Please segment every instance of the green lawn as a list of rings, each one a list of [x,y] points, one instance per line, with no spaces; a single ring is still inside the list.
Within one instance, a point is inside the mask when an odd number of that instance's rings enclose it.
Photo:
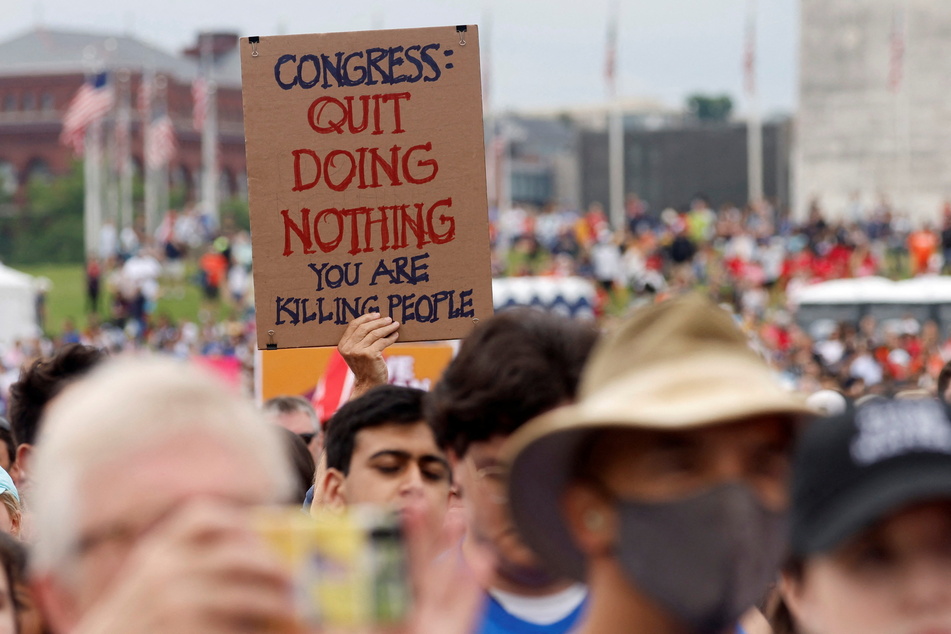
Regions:
[[[52,285],[47,295],[47,317],[45,327],[47,334],[54,336],[60,333],[65,319],[72,318],[81,330],[87,324],[87,316],[85,302],[85,274],[83,265],[38,265],[16,267],[29,275],[46,277],[51,281]],[[184,285],[184,297],[177,297],[167,289],[159,299],[156,315],[167,313],[177,320],[182,319],[196,321],[202,308],[201,291],[194,282],[194,266],[189,266]],[[105,317],[112,299],[106,290],[105,278],[102,284],[103,291],[100,298],[100,309]],[[228,308],[220,302],[210,307],[220,319],[228,313]]]

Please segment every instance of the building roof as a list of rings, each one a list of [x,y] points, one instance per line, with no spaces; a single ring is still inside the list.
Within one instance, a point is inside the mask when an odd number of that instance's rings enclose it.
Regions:
[[[99,69],[128,69],[134,72],[151,70],[170,74],[184,82],[190,82],[198,73],[198,60],[182,55],[174,55],[154,45],[126,35],[69,31],[45,28],[38,28],[0,43],[0,76],[75,73],[84,73]],[[221,85],[240,86],[240,65],[234,63],[231,55],[225,54],[220,59],[215,70],[215,78]]]

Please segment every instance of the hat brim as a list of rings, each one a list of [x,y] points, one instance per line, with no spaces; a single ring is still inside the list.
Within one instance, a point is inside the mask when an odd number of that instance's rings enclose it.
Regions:
[[[909,506],[930,501],[951,500],[951,464],[945,455],[918,454],[906,456],[891,464],[879,466],[876,473],[865,476],[862,482],[839,493],[834,501],[823,503],[824,512],[809,518],[794,518],[791,543],[793,554],[801,557],[830,552],[887,516]]]
[[[509,499],[512,518],[523,541],[535,552],[551,571],[582,582],[585,577],[584,557],[575,545],[561,511],[561,497],[570,476],[569,471],[579,446],[592,429],[572,427],[540,436],[533,436],[510,464],[509,481]],[[569,423],[571,416],[570,408],[564,408],[534,421],[540,428],[557,428]]]
[[[521,537],[553,571],[576,580],[584,580],[586,572],[585,558],[576,546],[562,512],[562,497],[571,477],[579,447],[591,433],[615,429],[650,429],[658,431],[685,430],[772,415],[792,420],[810,416],[814,413],[799,396],[785,391],[776,385],[762,365],[740,360],[734,365],[720,356],[715,367],[724,371],[712,374],[708,365],[702,375],[683,367],[680,372],[652,370],[651,376],[633,376],[621,379],[577,405],[567,406],[536,418],[516,433],[505,452],[509,467],[509,497],[512,516]]]

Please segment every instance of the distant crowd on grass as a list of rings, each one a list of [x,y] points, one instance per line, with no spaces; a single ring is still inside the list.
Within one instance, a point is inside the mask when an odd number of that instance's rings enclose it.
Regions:
[[[554,206],[539,209],[523,205],[492,214],[490,225],[494,276],[581,276],[591,280],[597,290],[597,319],[610,323],[635,305],[698,288],[731,309],[789,386],[811,392],[828,387],[852,394],[933,387],[942,366],[951,358],[951,341],[935,322],[919,323],[913,318],[877,324],[872,318],[811,332],[795,323],[795,290],[820,281],[878,275],[895,278],[942,273],[951,262],[951,202],[934,212],[934,217],[916,225],[907,216],[895,213],[884,199],[869,207],[856,200],[834,220],[814,201],[804,222],[797,222],[765,201],[741,207],[727,204],[715,209],[700,195],[685,209],[656,210],[633,194],[626,201],[624,226],[613,231],[603,207],[595,203],[583,211]],[[65,343],[84,342],[115,352],[147,348],[180,357],[198,356],[235,358],[249,373],[253,366],[254,331],[250,236],[245,231],[216,230],[194,210],[168,213],[153,236],[105,226],[100,242],[100,252],[87,263],[87,325],[82,329],[69,319],[52,338],[20,343],[0,355],[6,374],[0,385],[0,393],[23,361]],[[188,283],[199,286],[203,302],[196,320],[178,320],[156,310],[158,297],[181,298]],[[229,307],[223,320],[216,318],[222,305]]]

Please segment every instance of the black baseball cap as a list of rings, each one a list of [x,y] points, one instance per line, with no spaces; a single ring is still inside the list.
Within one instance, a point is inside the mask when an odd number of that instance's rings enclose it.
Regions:
[[[816,420],[800,437],[793,463],[792,492],[791,547],[793,556],[804,557],[830,551],[892,513],[913,504],[932,500],[951,499],[951,411],[942,403],[933,399],[886,400],[882,399],[854,408],[834,417]]]

